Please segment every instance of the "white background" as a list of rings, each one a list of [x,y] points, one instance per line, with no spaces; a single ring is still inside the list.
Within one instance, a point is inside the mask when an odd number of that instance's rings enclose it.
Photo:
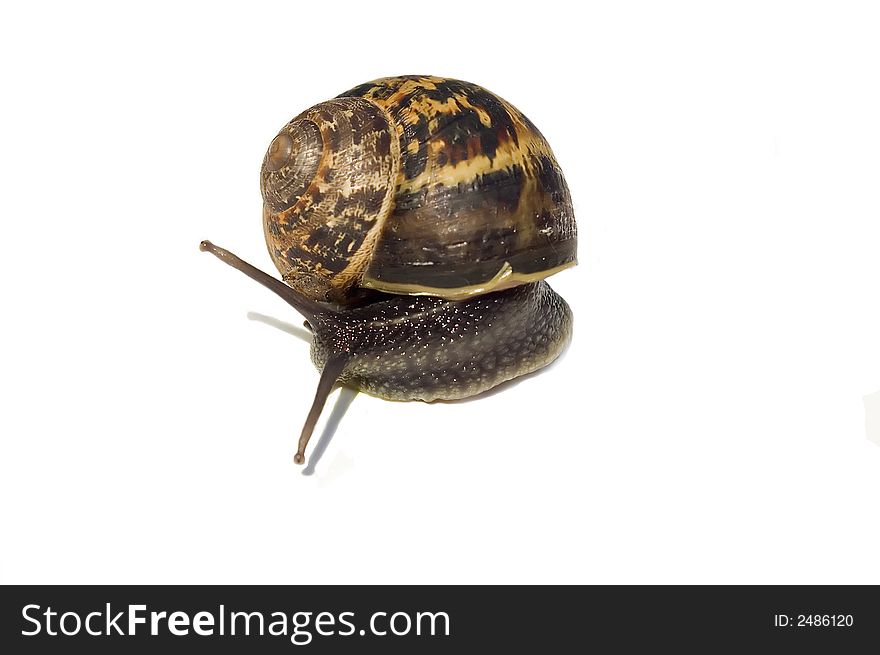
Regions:
[[[19,3],[2,11],[0,47],[3,63],[0,138],[3,297],[0,581],[23,583],[335,583],[339,582],[880,583],[880,448],[866,438],[863,397],[880,389],[880,21],[872,3],[750,2],[726,3],[458,3],[251,3],[246,8],[176,3],[138,11],[121,5]],[[579,266],[551,280],[576,313],[572,348],[551,370],[476,402],[434,405],[393,403],[357,395],[309,476],[291,460],[318,378],[301,339],[247,317],[253,311],[299,326],[302,319],[274,295],[197,249],[206,237],[271,271],[261,232],[258,174],[263,153],[281,125],[303,109],[377,76],[423,72],[475,81],[511,101],[542,128],[568,177],[580,225]],[[310,455],[336,402],[337,391],[323,414]]]

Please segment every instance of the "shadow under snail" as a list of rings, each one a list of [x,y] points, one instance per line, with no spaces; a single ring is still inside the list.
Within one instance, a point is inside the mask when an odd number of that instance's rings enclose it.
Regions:
[[[402,76],[367,82],[303,112],[282,128],[269,147],[261,169],[264,231],[268,250],[283,279],[278,280],[205,240],[201,247],[276,293],[306,318],[313,335],[311,359],[321,373],[315,398],[301,434],[294,462],[303,464],[305,449],[331,389],[337,382],[391,400],[454,400],[472,396],[551,363],[571,338],[572,316],[568,305],[543,279],[576,263],[576,226],[568,187],[549,146],[537,128],[511,104],[475,84],[440,77]]]

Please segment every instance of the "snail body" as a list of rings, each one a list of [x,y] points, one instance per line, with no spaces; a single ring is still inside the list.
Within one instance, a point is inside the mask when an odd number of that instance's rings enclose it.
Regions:
[[[205,240],[201,246],[278,294],[303,315],[313,333],[312,360],[322,373],[315,399],[302,432],[295,461],[303,463],[305,447],[329,393],[337,382],[392,400],[454,400],[478,394],[515,377],[540,369],[557,357],[571,338],[572,316],[568,306],[543,279],[576,263],[576,230],[568,187],[548,145],[536,127],[511,105],[477,85],[442,78],[409,76],[372,81],[310,108],[289,122],[272,141],[261,168],[264,233],[269,253],[282,276],[283,283]]]
[[[319,371],[334,357],[346,352],[349,359],[344,371],[339,377],[340,382],[389,400],[457,400],[481,393],[503,382],[536,370],[554,360],[570,338],[572,319],[569,307],[544,281],[459,301],[452,301],[430,296],[397,296],[348,311],[329,312],[308,320],[313,331],[312,359]]]

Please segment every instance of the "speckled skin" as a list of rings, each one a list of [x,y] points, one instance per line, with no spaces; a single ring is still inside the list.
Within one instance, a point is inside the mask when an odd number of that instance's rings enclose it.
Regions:
[[[510,379],[538,370],[558,357],[572,336],[572,314],[567,304],[542,280],[461,300],[449,300],[433,296],[406,296],[382,294],[362,297],[358,306],[333,305],[315,300],[206,240],[199,247],[266,287],[306,317],[314,336],[311,357],[321,373],[315,397],[302,429],[294,462],[300,464],[305,462],[305,450],[333,386],[339,381],[385,399],[396,400],[454,400],[476,395]]]
[[[337,353],[347,353],[350,358],[338,381],[389,400],[455,400],[478,394],[506,381],[541,368],[555,359],[571,338],[572,316],[568,304],[545,283],[541,281],[463,301],[452,301],[426,296],[393,296],[357,309],[318,314],[309,320],[315,334],[311,359],[321,371],[328,358]]]

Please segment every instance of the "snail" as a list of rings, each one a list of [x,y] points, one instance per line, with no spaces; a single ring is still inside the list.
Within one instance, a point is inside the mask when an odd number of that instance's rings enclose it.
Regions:
[[[511,104],[474,83],[429,76],[401,76],[365,83],[302,112],[279,131],[264,157],[260,178],[265,240],[281,281],[206,240],[199,246],[273,291],[304,316],[313,336],[311,359],[321,373],[316,394],[301,433],[294,462],[305,462],[305,449],[330,392],[337,382],[389,400],[455,400],[479,394],[503,382],[540,369],[556,359],[572,336],[572,310],[543,279],[576,263],[576,227],[569,189],[550,147],[536,127]]]

